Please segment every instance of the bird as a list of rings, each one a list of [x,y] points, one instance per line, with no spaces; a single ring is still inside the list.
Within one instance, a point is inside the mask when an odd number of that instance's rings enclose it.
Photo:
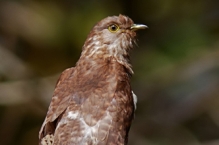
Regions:
[[[136,106],[137,98],[133,92],[130,84],[130,80],[133,74],[132,67],[130,61],[130,52],[136,45],[136,31],[138,30],[147,28],[147,26],[142,24],[134,24],[133,20],[127,16],[121,14],[118,16],[108,16],[97,23],[91,30],[82,48],[81,55],[75,66],[67,69],[62,72],[57,82],[54,92],[47,114],[39,132],[39,144],[42,145],[126,145],[128,142],[128,135],[133,118]]]

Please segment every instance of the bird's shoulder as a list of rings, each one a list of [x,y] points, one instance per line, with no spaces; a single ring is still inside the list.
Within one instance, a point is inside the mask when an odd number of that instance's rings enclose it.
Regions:
[[[50,121],[54,121],[57,117],[59,115],[63,112],[66,107],[68,103],[69,96],[71,93],[68,86],[69,86],[69,83],[71,83],[71,79],[74,75],[75,68],[74,67],[66,69],[62,72],[56,84],[56,85],[52,99],[47,115]]]
[[[48,125],[49,122],[53,122],[54,121],[63,113],[66,108],[67,107],[69,98],[67,94],[65,93],[71,93],[65,90],[68,85],[70,78],[73,77],[74,71],[75,70],[74,66],[63,71],[60,76],[56,84],[56,85],[52,99],[49,107],[48,110],[46,117],[39,133],[39,137],[41,138],[46,134],[49,132],[54,132],[51,130],[53,130],[55,126],[51,124],[52,125]]]

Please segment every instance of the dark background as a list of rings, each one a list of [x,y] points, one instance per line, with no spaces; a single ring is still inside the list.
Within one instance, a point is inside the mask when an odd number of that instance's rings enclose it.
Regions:
[[[138,97],[138,103],[134,121],[132,125],[129,137],[129,145],[219,145],[219,0],[120,0],[107,0],[103,1],[91,0],[84,1],[80,0],[0,0],[0,145],[38,145],[38,132],[46,114],[48,106],[52,96],[56,80],[63,70],[74,65],[79,57],[83,43],[94,24],[106,16],[124,14],[132,18],[135,22],[148,25],[149,29],[139,32],[139,47],[132,52],[132,62],[135,73],[132,79],[133,90]]]

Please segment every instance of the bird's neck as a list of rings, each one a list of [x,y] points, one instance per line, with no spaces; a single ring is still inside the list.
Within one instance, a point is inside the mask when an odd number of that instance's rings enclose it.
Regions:
[[[87,48],[82,50],[81,56],[77,64],[78,65],[82,66],[86,64],[88,66],[91,68],[94,68],[91,66],[99,66],[99,67],[107,65],[110,61],[113,61],[123,66],[127,69],[128,73],[132,75],[133,73],[132,67],[130,63],[129,51],[130,49],[119,48],[114,46],[108,47],[107,44],[102,44],[98,43],[92,44],[87,44],[85,43],[84,47]]]
[[[121,65],[126,69],[127,73],[129,73],[131,75],[133,74],[132,65],[131,67],[129,56],[120,56],[118,57],[116,56],[103,53],[101,55],[100,51],[98,54],[90,55],[92,56],[83,55],[81,56],[76,65],[76,67],[85,67],[86,65],[87,69],[94,71],[98,68],[105,66],[104,67],[112,63],[119,65]]]

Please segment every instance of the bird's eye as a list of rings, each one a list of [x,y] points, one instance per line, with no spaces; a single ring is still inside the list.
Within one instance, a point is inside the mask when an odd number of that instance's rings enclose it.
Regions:
[[[115,32],[119,30],[119,26],[115,24],[113,24],[109,26],[108,29],[110,32]]]

